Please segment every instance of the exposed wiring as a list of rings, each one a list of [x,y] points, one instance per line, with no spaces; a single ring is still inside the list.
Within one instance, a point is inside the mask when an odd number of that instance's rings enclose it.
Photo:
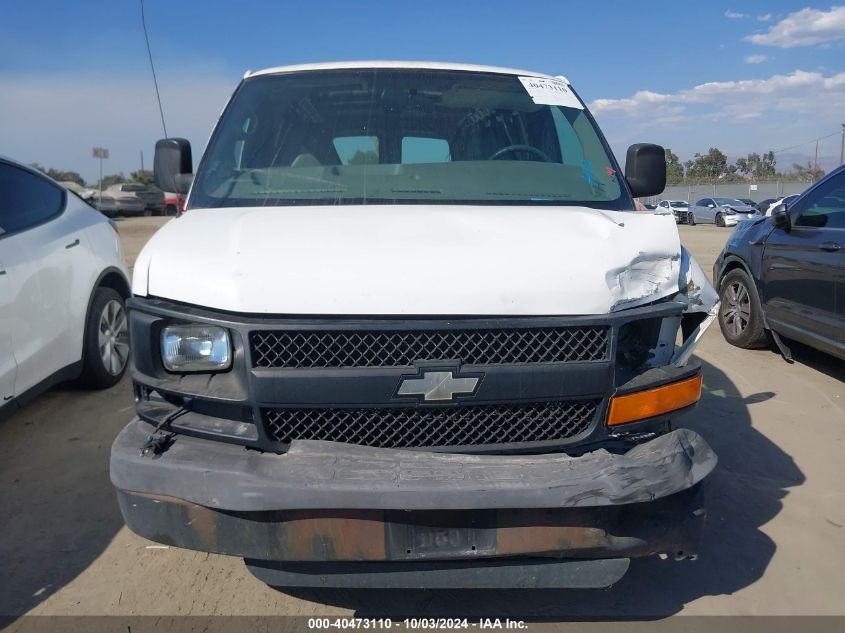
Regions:
[[[144,0],[140,0],[141,10],[142,24],[145,38],[149,61],[152,73],[161,120],[165,138],[168,137],[159,90],[152,56],[150,46],[145,19]]]
[[[162,420],[147,437],[144,443],[140,449],[141,458],[150,452],[157,456],[168,450],[174,441],[175,432],[169,432],[156,436],[166,426],[168,426],[179,417],[192,410],[193,398],[186,397],[180,407]]]

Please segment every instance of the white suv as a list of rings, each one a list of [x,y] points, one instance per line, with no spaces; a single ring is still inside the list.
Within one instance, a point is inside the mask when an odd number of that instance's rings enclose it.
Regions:
[[[44,175],[0,156],[0,411],[6,410],[58,382],[81,377],[87,385],[97,388],[109,387],[120,379],[127,366],[129,347],[124,303],[130,292],[120,239],[110,222],[80,198]]]

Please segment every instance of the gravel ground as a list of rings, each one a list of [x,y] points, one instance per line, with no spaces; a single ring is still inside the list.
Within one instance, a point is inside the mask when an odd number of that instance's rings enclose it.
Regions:
[[[360,616],[467,616],[531,618],[553,621],[587,617],[661,616],[675,614],[845,614],[842,589],[845,584],[845,508],[842,483],[842,456],[845,433],[844,363],[795,344],[796,364],[788,365],[773,351],[743,351],[727,345],[714,324],[697,351],[704,367],[705,389],[701,404],[683,423],[704,435],[720,457],[720,464],[710,480],[708,525],[699,561],[635,560],[624,580],[608,591],[504,591],[398,592],[300,591],[293,594],[274,591],[250,576],[240,559],[155,546],[124,528],[107,474],[110,442],[134,413],[130,385],[126,379],[108,392],[88,392],[69,387],[56,388],[0,422],[0,570],[0,614],[100,615],[271,614],[277,615],[356,614]],[[680,226],[682,240],[708,272],[728,233],[726,228]],[[118,222],[130,264],[151,233],[167,218],[137,218]]]

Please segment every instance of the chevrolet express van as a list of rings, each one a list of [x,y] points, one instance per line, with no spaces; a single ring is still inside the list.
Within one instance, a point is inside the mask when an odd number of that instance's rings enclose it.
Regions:
[[[272,586],[409,587],[606,587],[623,577],[633,556],[695,557],[705,518],[702,483],[717,461],[703,438],[674,421],[699,400],[702,377],[691,351],[716,313],[716,293],[680,242],[673,216],[634,212],[634,197],[658,194],[665,187],[665,151],[654,144],[633,145],[622,171],[586,106],[566,79],[520,70],[443,63],[360,62],[292,66],[247,73],[221,116],[195,173],[188,141],[171,137],[156,144],[155,175],[159,189],[188,194],[186,212],[153,236],[136,261],[129,315],[137,415],[117,437],[111,453],[111,476],[127,526],[142,536],[169,545],[242,557],[255,575]]]

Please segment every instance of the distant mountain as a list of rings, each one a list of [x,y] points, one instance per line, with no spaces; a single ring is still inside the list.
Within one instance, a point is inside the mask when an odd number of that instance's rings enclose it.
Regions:
[[[783,153],[776,155],[777,165],[780,171],[788,171],[794,163],[805,165],[809,162],[813,162],[813,156],[804,154],[794,153]],[[839,166],[839,157],[830,155],[826,156],[820,155],[818,161],[822,169],[828,172]]]

